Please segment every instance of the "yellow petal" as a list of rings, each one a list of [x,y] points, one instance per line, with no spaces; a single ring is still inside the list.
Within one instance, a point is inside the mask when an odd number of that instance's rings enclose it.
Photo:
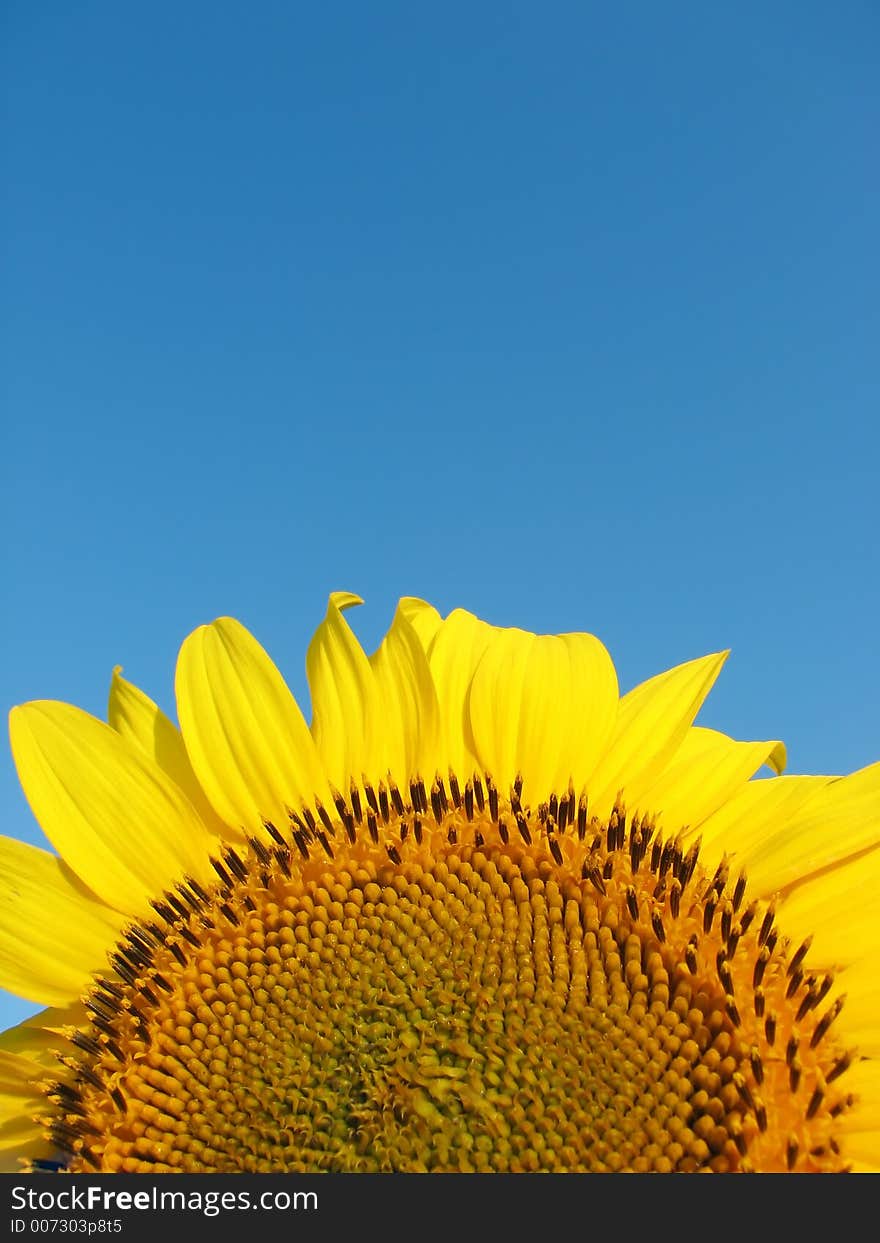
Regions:
[[[5,1122],[13,1112],[19,1112],[21,1103],[25,1101],[33,1100],[35,1104],[42,1103],[45,1108],[45,1102],[36,1086],[44,1076],[42,1068],[25,1057],[0,1050],[0,1120]]]
[[[810,967],[830,968],[852,964],[867,959],[875,973],[880,944],[880,849],[874,849],[845,863],[821,872],[790,890],[780,906],[780,923],[788,937],[800,941],[810,934],[813,938],[810,959]],[[880,1039],[880,1003],[874,1013],[878,1039]]]
[[[0,1051],[25,1058],[47,1072],[57,1072],[59,1068],[57,1053],[62,1052],[70,1054],[70,1042],[65,1034],[72,1026],[86,1030],[90,1023],[84,1004],[78,1000],[59,1007],[45,1008],[12,1028],[0,1033]]]
[[[537,636],[518,629],[495,631],[475,671],[467,700],[469,735],[479,762],[505,791],[520,772],[524,778],[524,798],[533,802],[545,800],[552,792],[565,790],[573,777],[579,789],[588,781],[613,727],[618,701],[616,672],[604,646],[592,635]]]
[[[308,649],[306,663],[313,713],[311,731],[328,777],[337,789],[346,792],[352,779],[359,783],[365,773],[372,782],[382,775],[383,756],[387,751],[381,698],[369,660],[342,615],[342,610],[363,602],[351,593],[331,593],[325,619],[315,632]]]
[[[428,651],[429,665],[436,689],[440,715],[440,751],[436,767],[444,774],[450,767],[464,781],[471,776],[479,762],[465,738],[465,704],[469,686],[475,669],[496,629],[463,609],[455,609],[437,629]]]
[[[491,774],[502,791],[508,791],[521,767],[518,751],[518,738],[531,648],[537,637],[521,630],[505,629],[492,632],[485,650],[474,671],[465,702],[465,741],[476,757],[479,767]],[[544,753],[532,757],[528,773],[531,790],[545,773]]]
[[[100,902],[84,888],[64,862],[48,852],[10,838],[0,837],[0,985],[13,993],[42,1004],[60,1005],[78,997],[87,986],[91,974],[106,965],[106,956],[127,920]]]
[[[641,797],[642,809],[657,813],[661,827],[670,833],[686,826],[696,827],[727,801],[764,765],[768,765],[778,774],[785,765],[785,747],[780,741],[756,742],[738,741],[714,730],[693,726],[688,732],[672,761]]]
[[[413,628],[422,647],[427,652],[434,637],[442,622],[441,615],[433,606],[416,597],[402,597],[398,605],[398,613],[409,622]]]
[[[198,878],[206,875],[211,838],[191,803],[168,777],[141,749],[129,746],[111,727],[73,706],[52,701],[37,701],[11,710],[10,737],[20,780],[33,812],[51,842],[84,884],[113,908],[138,916],[149,910],[149,901],[189,872]]]
[[[631,809],[642,807],[645,794],[682,744],[701,705],[715,681],[728,653],[722,652],[685,663],[652,678],[633,689],[619,701],[617,717],[610,740],[591,778],[589,793],[592,811],[601,817],[608,814],[619,790],[623,789],[626,805]]]
[[[159,756],[171,756],[171,763],[175,762],[178,750],[183,746],[175,726],[145,693],[121,676],[123,667],[116,665],[113,670],[108,701],[108,724],[128,742],[136,745],[149,754],[164,768]]]
[[[845,1079],[840,1081],[856,1098],[855,1105],[841,1115],[839,1122],[842,1156],[860,1172],[880,1172],[880,1061],[872,1059],[858,1062],[846,1073]]]
[[[175,685],[181,730],[192,767],[199,783],[218,815],[227,825],[252,833],[260,830],[264,818],[286,827],[288,808],[303,803],[313,804],[316,796],[327,802],[329,793],[317,750],[299,707],[275,665],[250,633],[233,618],[222,618],[198,629],[185,640],[178,659]]]
[[[418,774],[430,779],[439,753],[439,705],[425,650],[401,601],[388,632],[379,648],[369,659],[379,693],[387,750],[381,761],[395,776],[401,786]]]
[[[27,1172],[28,1163],[40,1160],[52,1160],[53,1151],[50,1141],[44,1137],[42,1124],[24,1117],[16,1122],[0,1127],[0,1173],[18,1173]]]
[[[131,745],[137,746],[147,753],[184,793],[196,809],[208,828],[219,834],[227,834],[228,828],[215,813],[198,782],[189,760],[180,732],[172,722],[144,692],[121,676],[121,666],[116,666],[113,671],[108,704],[108,721],[111,727]]]
[[[839,1040],[848,1047],[855,1046],[863,1057],[880,1058],[880,979],[877,972],[876,927],[875,923],[865,956],[836,975],[829,1003],[843,993],[846,999],[836,1027]],[[812,969],[823,964],[817,958],[812,947],[806,964]],[[781,925],[788,934],[788,924]]]
[[[762,841],[749,853],[748,866],[750,880],[756,891],[781,891],[868,848],[880,843],[880,762],[850,775],[822,783],[800,807],[772,829]]]
[[[43,1124],[34,1120],[45,1116],[50,1112],[50,1106],[40,1090],[39,1085],[62,1074],[58,1059],[60,1053],[71,1053],[70,1040],[62,1034],[61,1027],[84,1027],[86,1020],[84,1005],[78,1002],[65,1007],[44,1010],[15,1027],[0,1034],[0,1172],[19,1171],[24,1159],[53,1158],[52,1143],[45,1138]]]
[[[43,1126],[34,1120],[35,1116],[48,1113],[47,1103],[36,1085],[45,1076],[41,1068],[23,1057],[0,1051],[0,1173],[20,1172],[23,1159],[49,1155],[50,1149],[48,1141],[43,1138]]]
[[[0,1126],[0,1173],[21,1174],[28,1171],[28,1163],[38,1160],[52,1160],[52,1148],[50,1142],[43,1136],[43,1127],[37,1122],[27,1118],[21,1118],[17,1123]]]
[[[787,823],[791,816],[819,790],[833,779],[827,777],[793,775],[774,778],[759,778],[745,784],[700,825],[699,834],[702,840],[701,859],[713,868],[724,853],[734,857],[740,867],[761,850],[763,843],[778,825]]]

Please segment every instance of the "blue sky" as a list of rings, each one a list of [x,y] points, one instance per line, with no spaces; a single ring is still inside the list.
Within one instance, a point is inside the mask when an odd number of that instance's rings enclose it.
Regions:
[[[173,663],[180,640],[198,624],[229,612],[251,626],[305,701],[304,649],[331,589],[357,590],[368,603],[353,620],[366,644],[376,643],[403,593],[540,631],[591,629],[610,647],[624,688],[681,660],[729,646],[734,652],[700,720],[741,737],[786,739],[792,771],[850,771],[878,758],[878,307],[878,10],[872,3],[828,4],[352,3],[25,4],[6,4],[1,72],[7,116],[2,240],[3,526],[2,694],[5,705],[50,696],[102,713],[114,663],[172,712]],[[6,749],[0,770],[3,831],[40,842]],[[0,997],[0,1026],[35,1009]]]

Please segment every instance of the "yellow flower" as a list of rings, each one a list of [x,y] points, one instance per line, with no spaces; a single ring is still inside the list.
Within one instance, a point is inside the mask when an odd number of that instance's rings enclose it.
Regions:
[[[115,670],[107,725],[67,704],[37,701],[12,710],[10,732],[20,782],[57,855],[0,838],[0,984],[49,1009],[0,1038],[0,1154],[9,1168],[60,1161],[73,1171],[832,1170],[880,1168],[880,1023],[877,964],[880,905],[880,763],[845,777],[780,776],[786,757],[780,742],[742,742],[692,724],[725,659],[719,653],[676,667],[619,696],[616,671],[602,643],[586,633],[552,637],[493,627],[458,609],[444,620],[425,602],[403,599],[380,649],[367,657],[342,614],[358,597],[336,593],[306,655],[314,716],[309,727],[277,668],[244,627],[227,617],[197,630],[183,643],[175,679],[180,730]]]

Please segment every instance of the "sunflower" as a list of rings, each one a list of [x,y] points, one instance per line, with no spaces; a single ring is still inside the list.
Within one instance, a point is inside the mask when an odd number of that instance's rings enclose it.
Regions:
[[[342,615],[359,597],[336,592],[306,654],[314,718],[309,727],[276,666],[240,623],[223,617],[185,639],[175,673],[179,729],[115,669],[106,724],[62,702],[33,702],[12,710],[10,732],[20,782],[56,854],[0,838],[0,985],[49,1008],[0,1038],[0,1154],[9,1168],[136,1172],[285,1171],[842,1171],[880,1168],[880,1024],[877,965],[880,864],[880,763],[845,777],[785,776],[781,742],[741,742],[693,723],[727,653],[680,664],[620,696],[614,664],[591,634],[544,636],[494,627],[459,609],[444,619],[424,601],[404,598],[379,649],[367,657]]]

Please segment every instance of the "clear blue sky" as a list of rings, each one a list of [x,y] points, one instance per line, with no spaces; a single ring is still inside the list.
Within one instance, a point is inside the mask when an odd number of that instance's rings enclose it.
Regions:
[[[676,662],[730,645],[734,653],[701,720],[742,737],[786,739],[792,771],[849,771],[878,758],[878,453],[880,14],[871,0],[846,4],[340,3],[10,3],[5,5],[1,74],[5,96],[2,317],[3,451],[2,695],[5,704],[54,696],[102,714],[115,662],[172,712],[173,663],[180,639],[200,622],[231,612],[252,628],[304,698],[304,649],[330,589],[354,589],[368,600],[355,622],[366,644],[378,640],[401,593],[542,631],[591,629],[609,645],[625,687]],[[5,749],[0,770],[3,831],[40,842]],[[0,1024],[34,1009],[2,1001]]]

